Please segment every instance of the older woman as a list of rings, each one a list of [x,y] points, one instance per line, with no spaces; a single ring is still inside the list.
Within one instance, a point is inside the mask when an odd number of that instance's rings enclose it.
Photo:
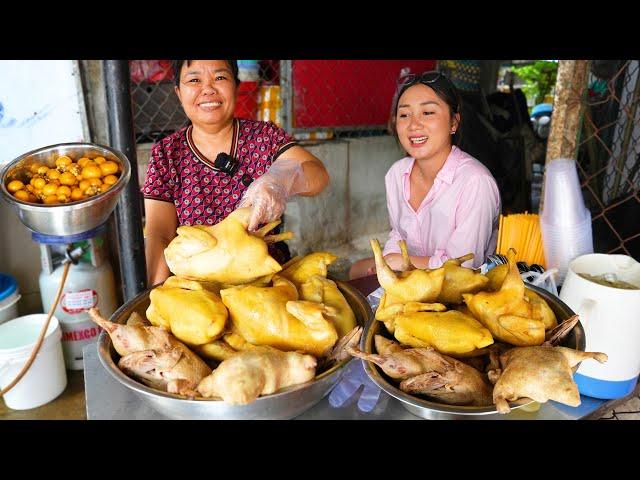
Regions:
[[[474,253],[474,259],[467,262],[465,266],[479,267],[485,260],[487,255],[495,252],[500,208],[500,195],[494,178],[484,165],[454,144],[459,135],[460,119],[460,99],[456,88],[448,78],[439,72],[426,72],[421,75],[407,77],[400,87],[395,100],[392,121],[398,139],[408,156],[394,163],[387,173],[385,179],[388,210],[392,229],[383,252],[390,267],[398,271],[403,263],[397,241],[405,239],[412,264],[419,268],[438,268],[448,259]],[[376,272],[373,257],[355,262],[350,271],[351,279]]]
[[[162,251],[175,236],[179,225],[212,225],[219,222],[238,206],[249,206],[253,208],[249,229],[254,230],[262,224],[278,218],[284,211],[287,199],[293,195],[313,196],[318,194],[328,185],[329,177],[321,161],[304,149],[296,144],[292,137],[273,123],[234,118],[238,69],[236,60],[174,60],[175,91],[191,124],[157,142],[153,147],[146,177],[142,190],[145,204],[145,251],[149,286],[164,281],[170,274]]]

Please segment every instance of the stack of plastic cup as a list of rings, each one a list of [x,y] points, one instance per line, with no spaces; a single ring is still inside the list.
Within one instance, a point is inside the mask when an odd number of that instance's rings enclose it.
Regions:
[[[579,180],[575,161],[571,159],[560,158],[552,161],[546,167],[544,183],[544,194],[542,210],[540,216],[540,222],[546,265],[547,269],[556,268],[558,272],[555,282],[561,286],[566,275],[569,263],[575,258],[584,254],[593,253],[593,241],[591,219],[591,213],[585,206]]]

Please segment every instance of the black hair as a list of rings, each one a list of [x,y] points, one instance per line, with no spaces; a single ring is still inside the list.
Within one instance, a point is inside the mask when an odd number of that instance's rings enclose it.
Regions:
[[[396,122],[398,103],[401,96],[408,88],[417,84],[422,84],[433,89],[437,96],[443,100],[449,108],[451,118],[453,119],[455,114],[460,114],[462,109],[462,100],[459,91],[447,76],[440,72],[426,72],[420,75],[412,76],[411,79],[400,84],[395,95],[389,123],[389,129],[399,143],[399,139],[397,135]],[[460,142],[461,136],[462,117],[460,117],[456,131],[452,136],[452,144],[457,146]],[[434,74],[438,73],[437,78],[430,80],[425,80],[424,75],[432,73]]]
[[[183,66],[186,62],[187,66],[188,66],[192,60],[172,60],[172,67],[174,82],[175,87],[179,88],[180,80],[180,73]],[[236,86],[239,85],[240,81],[238,77],[238,67],[237,60],[226,60],[231,70]]]

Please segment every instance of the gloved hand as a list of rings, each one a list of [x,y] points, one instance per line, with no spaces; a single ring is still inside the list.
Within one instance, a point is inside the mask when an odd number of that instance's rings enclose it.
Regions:
[[[278,159],[264,175],[254,181],[246,190],[237,208],[248,207],[253,207],[248,227],[248,231],[254,231],[262,224],[276,220],[282,215],[286,207],[287,200],[292,196],[309,190],[308,182],[304,175],[301,164],[294,159]]]
[[[336,408],[341,406],[364,384],[364,388],[358,400],[357,405],[360,410],[364,412],[369,412],[373,410],[379,400],[381,389],[370,380],[364,369],[363,361],[359,359],[352,359],[346,367],[341,379],[331,392],[329,396],[329,402],[332,407]]]

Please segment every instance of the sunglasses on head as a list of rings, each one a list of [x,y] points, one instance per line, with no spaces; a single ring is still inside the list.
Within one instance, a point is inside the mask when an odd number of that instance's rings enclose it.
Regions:
[[[398,83],[401,86],[407,85],[413,83],[422,83],[429,84],[433,83],[437,81],[441,78],[446,78],[441,72],[437,71],[428,71],[421,74],[409,74],[401,78]]]

